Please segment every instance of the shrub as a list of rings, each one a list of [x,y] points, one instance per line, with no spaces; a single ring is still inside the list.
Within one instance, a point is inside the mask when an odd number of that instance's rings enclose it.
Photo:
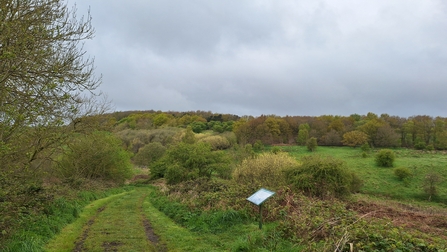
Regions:
[[[255,153],[251,144],[247,144],[244,146],[244,150],[246,154],[252,157],[256,156],[255,155]]]
[[[315,137],[311,137],[307,142],[306,145],[308,150],[312,152],[315,151],[318,145],[317,144],[317,139]]]
[[[122,142],[113,135],[108,132],[100,132],[98,131],[91,134],[79,136],[68,145],[68,151],[61,158],[59,165],[60,171],[63,177],[73,179],[79,178],[96,179],[104,179],[122,183],[128,178],[132,177],[132,171],[129,153],[122,148]]]
[[[207,143],[211,146],[213,150],[222,150],[227,149],[231,147],[231,145],[227,138],[226,138],[222,136],[215,135],[213,136],[208,136],[199,140],[198,142],[202,142]]]
[[[182,142],[175,146],[174,146],[167,150],[165,155],[150,167],[151,169],[151,177],[156,178],[165,177],[171,184],[180,182],[186,180],[202,177],[210,178],[213,173],[217,172],[218,175],[223,174],[224,176],[229,168],[230,161],[227,155],[221,151],[213,151],[209,144],[201,142],[194,144],[188,144]]]
[[[395,159],[395,154],[392,150],[388,149],[381,149],[377,154],[375,160],[377,165],[381,167],[393,167]]]
[[[184,134],[181,139],[182,142],[188,144],[193,144],[197,142],[196,136],[191,128],[192,127],[187,127],[187,128],[184,133]]]
[[[251,185],[255,188],[262,187],[276,188],[286,183],[284,172],[286,170],[297,165],[297,161],[286,153],[280,153],[276,154],[270,153],[263,153],[255,158],[249,159],[245,159],[241,164],[237,166],[233,172],[233,179],[237,182],[241,184]]]
[[[253,149],[256,151],[260,151],[264,150],[264,145],[261,140],[256,140],[256,141],[253,146]]]
[[[433,151],[434,149],[434,148],[433,144],[430,144],[426,146],[425,149],[425,150],[429,151]]]
[[[281,152],[281,148],[277,146],[274,146],[271,150],[272,153],[277,154]]]
[[[361,147],[361,150],[364,152],[369,153],[371,150],[371,148],[369,144],[368,143],[364,143]]]
[[[425,142],[419,141],[421,142],[417,142],[414,146],[415,149],[418,150],[423,150],[427,147],[426,146]]]
[[[226,138],[229,142],[231,146],[235,146],[233,145],[237,144],[237,138],[234,132],[225,132],[221,134],[220,135]]]
[[[438,195],[438,191],[437,188],[438,184],[442,181],[442,176],[439,174],[434,172],[430,172],[432,173],[429,173],[425,176],[423,184],[423,188],[425,192],[429,197],[429,200],[431,200],[431,198]]]
[[[155,143],[150,143],[139,149],[138,153],[133,157],[133,160],[136,165],[145,167],[150,166],[150,164],[156,161],[161,158],[164,154],[167,148],[162,145],[162,144],[158,142],[153,142]]]
[[[394,175],[396,176],[402,181],[412,176],[412,172],[408,168],[404,167],[399,167],[392,170],[394,171]]]
[[[331,157],[322,157],[318,155],[304,156],[301,161],[303,163],[299,166],[296,166],[286,172],[288,183],[293,185],[296,189],[301,190],[312,196],[323,198],[335,196],[336,197],[343,197],[348,195],[352,192],[358,191],[361,187],[362,183],[358,176],[346,169],[344,161]]]

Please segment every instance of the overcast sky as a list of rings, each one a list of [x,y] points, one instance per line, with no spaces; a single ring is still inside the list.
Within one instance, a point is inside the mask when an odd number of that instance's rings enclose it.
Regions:
[[[107,94],[117,111],[134,110],[190,111],[197,110],[256,116],[263,114],[290,115],[342,115],[374,113],[384,113],[405,117],[416,115],[447,116],[447,2],[443,0],[281,0],[128,0],[93,1],[89,0],[69,0],[69,6],[77,3],[78,15],[86,14],[89,6],[97,36],[84,45],[88,55],[95,58],[96,73],[103,75],[102,91]]]

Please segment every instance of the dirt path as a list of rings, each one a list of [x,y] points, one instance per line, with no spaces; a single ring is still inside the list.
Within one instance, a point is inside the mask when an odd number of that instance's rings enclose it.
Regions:
[[[56,238],[54,244],[49,244],[49,251],[69,251],[73,252],[96,251],[167,251],[165,247],[160,241],[159,237],[155,234],[150,222],[146,217],[144,213],[143,204],[147,196],[147,192],[143,188],[139,188],[134,191],[114,198],[100,207],[83,220],[83,223],[73,223],[73,225],[82,225],[75,235],[71,235],[65,234],[69,231],[64,231]]]

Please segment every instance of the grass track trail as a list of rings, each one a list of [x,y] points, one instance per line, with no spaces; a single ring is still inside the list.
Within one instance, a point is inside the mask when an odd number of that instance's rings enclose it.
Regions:
[[[166,251],[161,244],[158,244],[158,238],[154,233],[149,222],[144,214],[143,203],[148,192],[141,187],[136,190],[108,197],[94,202],[84,209],[79,219],[75,222],[64,228],[60,234],[47,244],[46,251],[70,251],[74,252],[87,251]]]
[[[84,209],[78,220],[66,227],[46,245],[45,251],[55,252],[108,251],[127,252],[136,251],[141,252],[162,251],[179,251],[228,251],[228,246],[235,237],[223,237],[210,234],[200,235],[176,224],[172,220],[152,206],[148,196],[153,189],[149,187],[138,187],[134,190],[94,201]],[[256,230],[254,225],[249,225],[249,229]]]

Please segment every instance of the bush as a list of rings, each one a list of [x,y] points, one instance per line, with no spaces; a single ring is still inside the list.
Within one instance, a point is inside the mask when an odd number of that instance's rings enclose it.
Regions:
[[[361,150],[366,153],[369,153],[371,150],[371,148],[369,144],[368,143],[364,143],[361,147]]]
[[[256,141],[253,146],[254,151],[263,151],[264,149],[264,145],[261,140],[256,140]]]
[[[151,177],[156,178],[165,177],[169,183],[174,184],[183,181],[203,177],[210,178],[213,173],[217,173],[217,175],[227,176],[230,161],[227,155],[221,151],[213,151],[209,144],[201,142],[194,144],[188,144],[182,142],[175,146],[174,146],[167,150],[165,155],[150,167],[151,169]]]
[[[375,160],[377,165],[381,167],[393,167],[395,159],[395,154],[392,150],[386,149],[381,149],[376,156]]]
[[[244,149],[245,153],[251,157],[255,157],[255,153],[251,144],[246,144],[244,147]]]
[[[394,169],[394,175],[398,177],[399,179],[399,180],[403,181],[408,178],[412,176],[412,172],[408,168],[404,167],[399,167]]]
[[[237,138],[234,132],[225,132],[221,134],[220,135],[226,138],[229,142],[231,146],[233,146],[237,144]]]
[[[323,198],[335,196],[336,197],[343,197],[348,195],[352,192],[357,192],[363,183],[357,175],[347,170],[343,161],[332,157],[322,157],[318,155],[313,155],[311,156],[306,156],[301,159],[302,163],[300,166],[296,166],[286,172],[288,183],[293,185],[296,189],[301,190],[312,196]]]
[[[133,160],[136,165],[144,167],[148,167],[149,166],[154,162],[161,158],[164,154],[167,148],[162,145],[162,144],[158,142],[153,142],[155,143],[150,143],[139,149],[138,153],[133,157]]]
[[[281,152],[281,148],[277,146],[274,146],[271,150],[272,153],[277,154]]]
[[[251,185],[255,188],[262,187],[276,188],[286,184],[284,170],[290,169],[298,164],[297,161],[286,153],[281,153],[276,154],[272,153],[263,153],[255,158],[245,159],[241,164],[237,166],[233,172],[233,179],[237,182],[241,184]]]
[[[69,151],[62,156],[59,165],[60,171],[63,177],[73,179],[79,178],[96,179],[104,179],[122,183],[132,176],[132,167],[130,161],[130,155],[122,147],[122,142],[113,135],[108,132],[95,132],[91,134],[79,136],[71,142],[68,146]]]
[[[429,200],[431,200],[431,198],[438,195],[438,191],[437,186],[438,188],[438,184],[442,182],[442,176],[439,174],[434,172],[430,172],[432,173],[429,173],[425,176],[423,184],[423,188],[425,192],[429,197]]]
[[[318,145],[317,144],[317,139],[315,137],[311,137],[307,142],[306,145],[308,150],[312,152],[315,151]]]
[[[202,142],[207,143],[211,146],[213,150],[222,150],[227,149],[231,147],[231,145],[227,138],[226,138],[222,136],[215,135],[213,136],[208,136],[199,140],[198,142]]]
[[[426,146],[425,142],[417,142],[414,146],[415,149],[418,150],[423,150],[427,147]]]

